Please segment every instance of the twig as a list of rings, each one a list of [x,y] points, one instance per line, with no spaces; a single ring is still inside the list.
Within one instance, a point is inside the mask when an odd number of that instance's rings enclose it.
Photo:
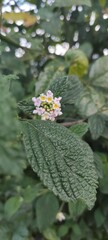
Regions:
[[[85,121],[85,119],[81,119],[83,120],[78,120],[70,122],[64,122],[60,124],[64,126],[66,127],[73,126],[71,125],[79,124]]]
[[[27,48],[22,46],[13,40],[5,36],[0,33],[0,39],[7,43],[12,45],[18,48],[27,49],[29,48]]]
[[[63,210],[65,203],[66,202],[62,202],[61,207],[60,205],[59,212],[61,212]]]

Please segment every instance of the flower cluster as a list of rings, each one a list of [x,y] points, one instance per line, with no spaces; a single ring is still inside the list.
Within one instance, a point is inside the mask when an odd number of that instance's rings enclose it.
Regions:
[[[32,98],[33,104],[34,102],[35,110],[34,109],[33,114],[37,114],[42,117],[40,118],[43,120],[49,120],[54,121],[56,117],[62,115],[61,106],[60,102],[62,98],[60,97],[56,98],[56,97],[54,98],[53,94],[49,89],[46,94],[46,95],[42,93],[38,98],[34,97]]]

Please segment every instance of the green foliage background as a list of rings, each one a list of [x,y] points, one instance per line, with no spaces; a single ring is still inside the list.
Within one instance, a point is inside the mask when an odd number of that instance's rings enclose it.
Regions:
[[[9,240],[96,240],[103,240],[108,239],[108,129],[108,55],[108,35],[106,34],[108,30],[108,2],[105,0],[98,0],[94,1],[86,0],[54,0],[56,1],[29,0],[9,1],[5,0],[0,2],[1,10],[0,22],[1,26],[0,37],[1,41],[0,48],[0,135],[0,239]],[[73,202],[68,199],[68,203],[63,200],[67,197],[58,190],[61,190],[60,184],[57,189],[56,179],[60,183],[59,178],[54,177],[53,173],[47,172],[47,180],[43,176],[42,167],[37,170],[34,159],[33,151],[29,150],[30,144],[28,138],[30,135],[34,153],[36,150],[33,140],[34,136],[38,146],[38,140],[41,135],[43,135],[45,146],[45,150],[42,146],[38,149],[39,155],[47,149],[49,154],[46,159],[50,161],[52,152],[55,154],[51,144],[51,137],[54,145],[56,145],[55,138],[62,145],[62,149],[57,145],[59,154],[64,154],[65,158],[63,169],[64,171],[66,161],[66,157],[71,156],[73,161],[73,157],[75,153],[71,147],[77,145],[76,152],[78,152],[80,157],[74,158],[76,161],[75,169],[80,166],[80,171],[85,173],[84,166],[88,167],[90,186],[88,189],[88,196],[84,194],[80,193],[80,188],[75,191],[76,196],[71,196]],[[63,114],[56,122],[69,128],[69,134],[63,126],[58,127],[57,123],[54,128],[53,123],[47,123],[33,122],[33,126],[29,126],[32,116],[33,107],[31,97],[36,96],[50,88],[57,96],[62,96],[62,108]],[[91,162],[93,158],[91,149],[87,161],[80,156],[87,147],[81,139],[88,143],[93,151],[96,173]],[[22,138],[23,133],[22,122],[26,131],[25,138],[26,151],[29,156],[29,162],[26,156]],[[57,221],[56,216],[60,210],[64,213],[66,220],[61,222]],[[94,204],[95,197],[94,182],[97,181],[97,175],[99,181],[95,205]],[[40,129],[40,135],[33,131],[34,125]],[[63,143],[62,135],[59,134],[60,129],[68,143]],[[60,156],[55,155],[57,162],[61,167]],[[41,156],[36,163],[41,166],[42,162]],[[77,182],[73,183],[73,175],[70,180],[74,187]],[[63,176],[67,182],[67,175],[62,172]],[[86,204],[90,208],[94,205],[91,211],[88,211]],[[69,136],[73,136],[69,144],[68,142]],[[51,186],[51,178],[56,182]],[[23,11],[30,15],[23,16]],[[5,12],[10,12],[6,17]],[[69,175],[74,163],[70,168]],[[45,124],[45,131],[42,129]],[[54,195],[54,192],[60,196]],[[18,16],[15,12],[19,12]]]

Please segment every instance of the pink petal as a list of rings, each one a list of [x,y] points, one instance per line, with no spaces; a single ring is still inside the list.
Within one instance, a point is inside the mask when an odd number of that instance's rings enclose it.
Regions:
[[[47,97],[53,97],[53,93],[49,90],[47,92]]]
[[[41,100],[38,98],[36,98],[34,104],[35,106],[39,107],[41,103]]]
[[[37,110],[33,110],[33,114],[37,114]]]
[[[63,114],[61,110],[61,108],[57,109],[56,110],[55,108],[54,113],[56,117],[62,115]]]
[[[36,97],[33,97],[32,100],[34,103],[36,101]]]

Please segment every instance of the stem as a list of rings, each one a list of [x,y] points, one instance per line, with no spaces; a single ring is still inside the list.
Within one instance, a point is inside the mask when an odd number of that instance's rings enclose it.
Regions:
[[[5,36],[0,33],[0,39],[5,42],[12,45],[13,46],[24,49],[26,49],[26,47],[23,47],[19,44],[13,40]]]
[[[85,121],[85,119],[81,119],[83,120],[78,120],[70,122],[66,122],[60,123],[64,126],[67,127],[77,124],[79,124]]]
[[[65,202],[63,202],[60,207],[59,210],[59,212],[62,212],[63,208],[65,204]]]

